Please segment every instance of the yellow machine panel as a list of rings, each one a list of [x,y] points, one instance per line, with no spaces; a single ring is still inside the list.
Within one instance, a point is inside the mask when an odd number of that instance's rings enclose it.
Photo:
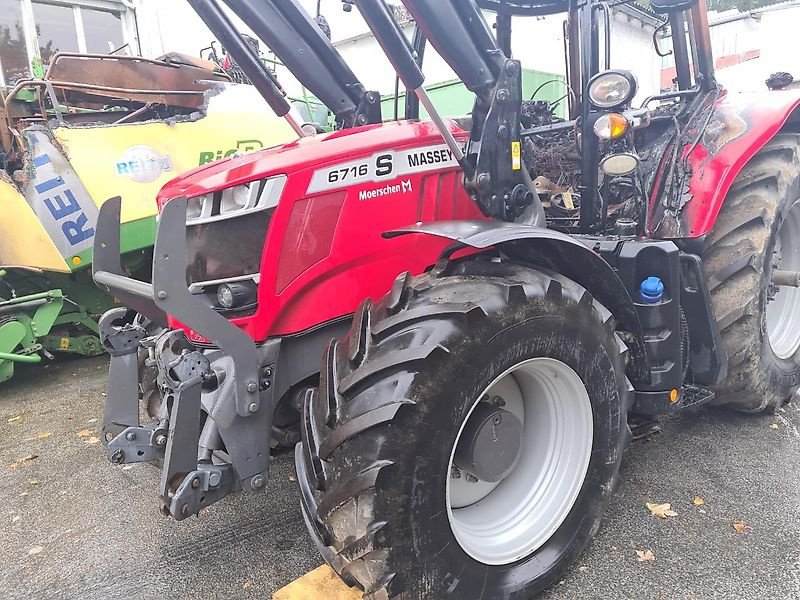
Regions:
[[[0,266],[24,266],[69,273],[70,269],[39,219],[15,185],[5,178],[0,177],[0,205],[3,210],[3,216],[0,220]]]
[[[53,136],[68,157],[71,166],[98,207],[109,197],[120,195],[123,199],[122,223],[154,216],[156,212],[155,198],[159,190],[167,181],[193,168],[240,152],[245,153],[287,142],[297,137],[283,118],[277,118],[252,86],[232,85],[210,99],[206,116],[196,120],[166,122],[162,121],[90,127],[60,127],[53,130]]]

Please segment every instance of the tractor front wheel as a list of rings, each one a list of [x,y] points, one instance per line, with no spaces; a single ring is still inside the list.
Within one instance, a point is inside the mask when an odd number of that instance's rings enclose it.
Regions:
[[[374,307],[368,300],[356,315],[349,337],[330,346],[325,360],[319,391],[308,396],[303,417],[303,443],[297,454],[298,471],[308,525],[329,561],[345,580],[363,587],[368,598],[429,600],[447,597],[463,599],[529,597],[557,581],[583,550],[596,531],[615,482],[624,449],[631,436],[626,421],[633,394],[625,376],[626,348],[616,334],[613,316],[582,287],[561,276],[507,263],[467,261],[418,278],[401,277],[390,295]]]
[[[786,134],[774,137],[742,170],[723,204],[714,227],[706,241],[704,263],[714,310],[729,359],[728,378],[716,388],[716,403],[749,412],[774,411],[800,388],[800,288],[788,285],[776,275],[800,272],[800,135]]]

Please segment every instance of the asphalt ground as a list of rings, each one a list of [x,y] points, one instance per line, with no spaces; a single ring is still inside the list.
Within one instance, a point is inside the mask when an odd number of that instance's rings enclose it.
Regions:
[[[0,506],[0,599],[187,599],[270,598],[273,592],[321,563],[300,518],[291,452],[276,456],[266,496],[226,498],[197,517],[178,523],[159,516],[157,495],[157,471],[148,465],[111,466],[97,438],[106,378],[106,359],[98,358],[27,368],[0,389],[0,488],[5,494]],[[625,456],[621,483],[611,503],[602,529],[572,572],[543,598],[664,600],[683,599],[800,599],[800,403],[796,402],[775,416],[750,416],[703,408],[661,423],[663,432],[647,441],[635,443]],[[676,516],[656,518],[644,507],[646,502],[669,503]],[[650,550],[653,560],[639,560],[638,553]],[[701,497],[705,504],[695,506],[694,497]]]

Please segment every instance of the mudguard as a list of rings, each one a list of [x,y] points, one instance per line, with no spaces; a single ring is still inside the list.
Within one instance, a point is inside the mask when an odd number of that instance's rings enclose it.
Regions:
[[[712,230],[723,202],[734,181],[748,161],[790,122],[800,119],[800,89],[751,93],[731,93],[722,91],[714,104],[713,112],[707,117],[708,121],[696,144],[687,144],[682,151],[682,161],[688,168],[686,183],[672,207],[670,198],[664,199],[662,189],[651,199],[651,217],[648,222],[648,232],[659,239],[698,238],[704,236]]]
[[[462,246],[483,250],[492,247],[498,248],[511,259],[544,267],[571,279],[585,288],[614,315],[620,330],[626,332],[625,341],[628,346],[631,358],[628,369],[629,376],[636,382],[649,382],[650,370],[644,342],[644,336],[641,323],[628,291],[611,266],[590,247],[594,239],[571,236],[546,228],[495,221],[443,221],[418,225],[385,233],[384,237],[390,238],[410,234],[423,234],[450,239]]]

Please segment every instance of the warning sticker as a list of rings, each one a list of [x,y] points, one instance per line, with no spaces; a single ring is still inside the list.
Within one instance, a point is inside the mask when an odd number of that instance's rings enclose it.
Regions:
[[[520,141],[513,141],[511,145],[512,170],[520,170],[522,165],[521,164],[521,145]]]

